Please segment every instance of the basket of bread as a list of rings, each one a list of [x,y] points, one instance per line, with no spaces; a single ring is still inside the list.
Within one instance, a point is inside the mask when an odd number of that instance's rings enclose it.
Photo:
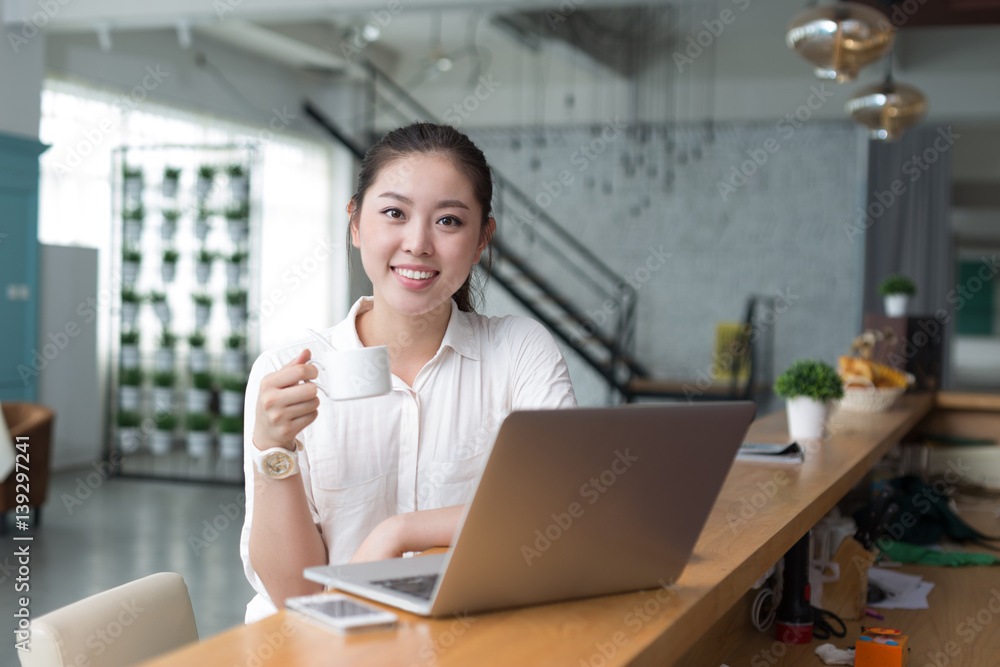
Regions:
[[[839,405],[841,409],[856,412],[876,413],[888,411],[899,398],[915,380],[914,376],[871,359],[874,343],[886,339],[888,333],[867,331],[856,339],[852,347],[852,352],[860,356],[840,356],[837,369],[844,383],[844,396]]]

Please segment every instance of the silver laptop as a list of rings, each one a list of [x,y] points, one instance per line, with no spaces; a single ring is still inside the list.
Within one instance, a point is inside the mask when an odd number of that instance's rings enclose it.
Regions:
[[[648,405],[513,412],[504,420],[452,545],[446,553],[353,564],[306,568],[305,578],[420,615],[436,617],[536,604],[657,587],[675,581],[687,563],[755,413],[753,402],[735,402]]]

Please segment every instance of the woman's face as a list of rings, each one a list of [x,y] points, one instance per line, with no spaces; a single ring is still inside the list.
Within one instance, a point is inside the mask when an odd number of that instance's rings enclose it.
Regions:
[[[460,288],[479,259],[489,239],[483,232],[481,223],[483,212],[475,197],[471,182],[444,156],[416,154],[396,159],[385,166],[366,193],[359,213],[351,227],[352,244],[360,249],[363,266],[372,283],[376,299],[399,312],[410,315],[422,314],[448,303],[451,296]]]

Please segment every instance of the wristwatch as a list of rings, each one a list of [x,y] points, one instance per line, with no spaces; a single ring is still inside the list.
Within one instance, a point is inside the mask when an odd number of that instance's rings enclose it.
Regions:
[[[298,474],[299,470],[297,455],[299,444],[296,439],[295,444],[295,450],[291,450],[281,447],[274,447],[264,450],[259,450],[256,446],[252,446],[252,459],[257,470],[265,476],[275,479],[283,479]]]

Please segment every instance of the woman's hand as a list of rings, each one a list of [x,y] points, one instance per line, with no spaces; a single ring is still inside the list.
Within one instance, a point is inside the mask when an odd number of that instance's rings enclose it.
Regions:
[[[452,544],[464,507],[463,505],[444,508],[399,514],[388,518],[378,524],[360,545],[350,562],[364,562],[401,557],[406,552],[419,552],[436,547],[447,547]]]
[[[262,380],[256,406],[256,416],[253,437],[254,446],[262,450],[277,446],[294,450],[295,438],[300,432],[317,418],[319,402],[316,385],[308,381],[318,376],[318,369],[307,363],[312,355],[307,348],[296,358],[278,370],[265,376]]]

